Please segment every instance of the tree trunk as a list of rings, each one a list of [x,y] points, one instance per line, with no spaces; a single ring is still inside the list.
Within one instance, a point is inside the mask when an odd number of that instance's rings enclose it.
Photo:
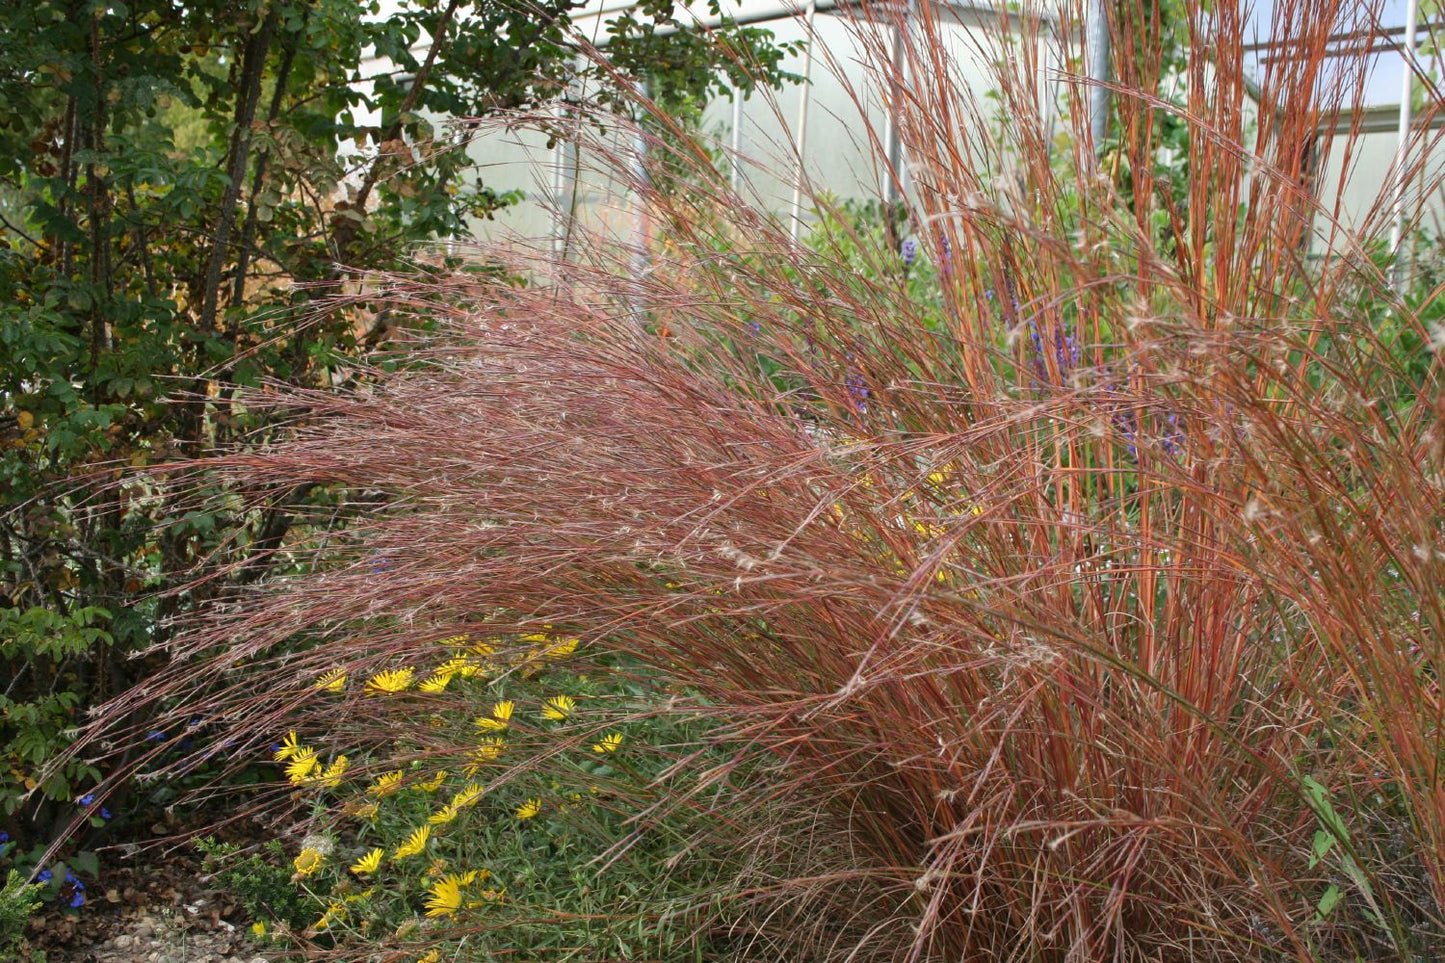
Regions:
[[[199,326],[203,332],[215,332],[221,274],[235,221],[237,207],[247,164],[252,125],[260,95],[265,62],[276,26],[277,17],[274,6],[257,30],[248,38],[243,52],[240,89],[236,105],[233,131],[226,163],[227,183],[220,206],[213,244],[202,288],[202,307]]]

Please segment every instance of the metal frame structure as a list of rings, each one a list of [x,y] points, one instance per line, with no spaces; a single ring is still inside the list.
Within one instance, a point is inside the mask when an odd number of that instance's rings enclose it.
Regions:
[[[1341,56],[1382,41],[1399,50],[1405,65],[1400,104],[1393,126],[1399,136],[1393,172],[1391,250],[1396,256],[1395,279],[1400,281],[1403,265],[1401,257],[1409,180],[1407,163],[1412,129],[1416,125],[1412,107],[1413,81],[1422,71],[1417,55],[1419,0],[1409,0],[1405,25],[1342,32],[1328,39],[1340,45],[1328,55]],[[837,13],[860,0],[766,0],[725,19],[731,24],[744,25],[802,19],[809,42],[804,55],[802,85],[794,134],[790,233],[796,241],[801,231],[806,175],[805,165],[816,14]],[[1108,136],[1110,56],[1106,0],[1086,0],[1083,30],[1090,134],[1094,151],[1101,151]],[[890,78],[884,134],[885,155],[891,171],[885,188],[890,202],[899,199],[900,181],[906,171],[897,121],[902,87],[906,82],[902,55],[907,19],[915,14],[915,0],[893,0],[903,6],[893,28]],[[1024,19],[1018,12],[1005,10],[990,0],[935,0],[962,27],[997,27],[1002,19],[1012,27]],[[554,200],[571,210],[576,196],[574,147],[560,139],[554,149]],[[577,14],[574,24],[601,46],[607,19],[635,7],[635,0],[617,0]],[[745,107],[740,90],[733,90],[730,183],[740,187]],[[1262,54],[1263,61],[1288,54],[1276,40],[1244,45],[1245,52]],[[1366,129],[1374,133],[1390,129],[1387,109],[1374,109],[1365,120]],[[704,9],[694,15],[698,27],[718,27],[725,18]],[[556,250],[564,251],[567,227],[559,223]],[[640,154],[637,168],[642,169],[646,158]],[[645,151],[645,144],[639,139],[637,151]],[[1038,13],[1047,23],[1053,16]],[[1437,117],[1432,126],[1445,122]]]
[[[805,155],[809,114],[816,16],[820,13],[835,13],[858,5],[859,0],[767,0],[727,18],[702,10],[693,13],[697,27],[716,27],[725,22],[741,26],[802,18],[809,41],[804,52],[801,89],[793,143],[792,199],[790,206],[790,234],[796,242],[803,222],[802,208],[806,185]],[[887,102],[884,137],[886,157],[891,169],[886,186],[888,200],[896,202],[900,195],[899,181],[905,174],[898,120],[903,74],[903,48],[906,23],[915,13],[915,0],[895,0],[902,5],[902,16],[895,21],[892,40],[893,79]],[[959,26],[993,28],[1003,21],[1014,27],[1026,18],[988,0],[934,0]],[[559,210],[565,197],[569,212],[575,200],[575,156],[559,138],[553,150],[553,196]],[[572,22],[599,47],[605,45],[604,28],[609,18],[634,8],[636,0],[621,0],[577,13]],[[734,89],[730,184],[736,189],[741,182],[742,131],[746,110],[739,90]],[[564,257],[569,227],[558,221],[553,251]],[[1053,16],[1042,11],[1028,18],[1052,23]],[[635,236],[633,246],[640,249],[643,239]],[[641,155],[636,163],[641,170],[646,156]],[[637,150],[644,151],[646,146],[639,138]],[[1103,68],[1107,71],[1107,43]],[[642,231],[640,218],[635,229]],[[1101,5],[1104,0],[1089,0]]]
[[[1412,133],[1417,125],[1413,110],[1414,79],[1425,74],[1418,57],[1418,34],[1421,26],[1418,0],[1407,0],[1404,24],[1388,27],[1378,24],[1368,29],[1337,32],[1326,38],[1326,57],[1355,56],[1378,49],[1398,51],[1403,63],[1400,103],[1395,107],[1365,108],[1363,118],[1358,112],[1339,119],[1332,129],[1322,129],[1320,133],[1339,133],[1353,129],[1369,133],[1382,133],[1393,129],[1398,137],[1391,173],[1391,229],[1389,247],[1392,258],[1391,281],[1398,292],[1405,281],[1406,258],[1402,254],[1406,216],[1406,200],[1410,185],[1408,160]],[[1264,63],[1294,56],[1280,41],[1262,41],[1244,45],[1245,52],[1260,54]],[[1423,24],[1429,32],[1445,26],[1445,20]],[[1445,124],[1445,118],[1437,117],[1429,121],[1431,129]]]

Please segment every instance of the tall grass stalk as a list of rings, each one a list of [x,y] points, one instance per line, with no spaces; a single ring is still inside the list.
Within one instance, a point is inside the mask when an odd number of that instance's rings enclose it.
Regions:
[[[1272,22],[1288,53],[1246,76],[1241,4],[1112,4],[1114,135],[1096,154],[1088,139],[1076,8],[1049,22],[1030,9],[976,42],[992,60],[1002,126],[966,90],[932,0],[917,0],[905,27],[902,128],[911,179],[907,216],[931,266],[911,268],[834,217],[809,248],[741,196],[685,132],[651,117],[648,178],[602,134],[581,151],[641,194],[655,228],[650,270],[630,278],[631,250],[602,234],[581,238],[570,262],[496,251],[532,283],[504,288],[467,276],[376,279],[395,313],[423,312],[444,330],[413,348],[419,364],[358,394],[285,396],[301,413],[287,441],[208,465],[240,487],[323,484],[379,507],[369,520],[327,540],[317,573],[268,586],[190,628],[172,671],[135,698],[175,697],[205,681],[209,706],[258,742],[285,725],[328,727],[355,743],[395,740],[384,716],[362,706],[298,724],[314,706],[311,678],[340,664],[356,674],[405,659],[454,631],[525,632],[549,622],[583,638],[577,659],[629,672],[673,701],[645,710],[706,714],[729,762],[702,767],[684,750],[656,810],[688,808],[738,854],[720,901],[740,957],[800,960],[1058,960],[1431,959],[1445,952],[1445,837],[1440,676],[1445,653],[1445,442],[1440,363],[1408,301],[1392,295],[1377,251],[1389,225],[1387,196],[1359,226],[1318,202],[1325,158],[1355,152],[1361,129],[1329,134],[1359,103],[1362,56],[1325,58],[1329,33],[1369,25],[1370,13],[1338,0],[1280,0]],[[1424,195],[1437,191],[1440,95],[1431,87],[1410,158]],[[854,26],[878,76],[890,76],[889,28],[904,6],[864,4]],[[1171,35],[1187,39],[1175,60],[1159,55]],[[1070,54],[1044,61],[1037,50],[1056,41]]]

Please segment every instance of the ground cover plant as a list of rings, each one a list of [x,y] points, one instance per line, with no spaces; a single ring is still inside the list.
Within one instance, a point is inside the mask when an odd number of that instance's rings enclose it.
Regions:
[[[1445,467],[1439,333],[1420,322],[1439,289],[1395,295],[1377,244],[1390,227],[1386,200],[1362,230],[1340,224],[1312,198],[1317,157],[1352,145],[1320,134],[1351,102],[1357,59],[1324,71],[1325,36],[1360,25],[1368,10],[1326,0],[1279,3],[1274,28],[1291,51],[1246,85],[1236,4],[1115,6],[1114,135],[1091,144],[1080,86],[1063,85],[1058,123],[1027,42],[997,40],[996,81],[1010,124],[1000,128],[963,91],[933,19],[910,19],[900,55],[910,77],[901,128],[911,161],[910,245],[898,250],[832,216],[807,248],[740,196],[679,130],[654,139],[652,169],[583,145],[645,198],[660,231],[648,271],[634,275],[635,248],[590,237],[569,261],[513,253],[510,270],[530,283],[500,288],[474,276],[377,278],[395,312],[425,312],[440,333],[413,346],[418,365],[359,392],[287,394],[295,434],[263,450],[208,462],[209,484],[320,485],[382,507],[368,524],[316,544],[317,572],[259,586],[193,623],[174,651],[182,663],[115,707],[183,698],[200,677],[215,685],[205,711],[233,734],[207,751],[278,756],[277,807],[325,799],[291,856],[299,881],[327,879],[328,929],[382,868],[419,924],[388,935],[424,959],[501,957],[517,924],[570,926],[577,913],[501,877],[492,861],[547,814],[606,795],[604,825],[506,856],[509,866],[550,866],[560,839],[576,839],[578,884],[613,885],[614,858],[642,846],[642,871],[714,861],[683,893],[663,888],[618,914],[662,930],[673,907],[716,942],[657,953],[788,960],[1427,960],[1445,953],[1445,804],[1440,793]],[[888,7],[857,25],[880,73],[889,77]],[[1442,135],[1425,124],[1410,156],[1427,194],[1440,186],[1420,160]],[[547,950],[598,960],[631,952],[603,941]],[[646,735],[663,723],[691,728],[691,747]],[[1190,39],[1175,59],[1154,55],[1177,32]],[[919,296],[921,262],[937,285]],[[688,169],[686,190],[659,180]]]

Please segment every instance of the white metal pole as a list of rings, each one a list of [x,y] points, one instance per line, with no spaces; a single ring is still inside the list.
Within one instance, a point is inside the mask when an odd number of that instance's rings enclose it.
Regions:
[[[742,90],[739,85],[733,84],[732,124],[730,148],[730,159],[729,182],[731,189],[735,192],[741,187],[741,171],[742,127],[744,120],[744,111]]]
[[[790,232],[791,240],[796,243],[800,234],[802,214],[802,202],[805,174],[805,156],[807,124],[811,87],[812,52],[816,40],[814,28],[817,5],[816,0],[809,0],[806,17],[807,44],[804,55],[803,82],[800,93],[800,101],[795,142],[795,159],[796,165],[792,203]]]
[[[1392,277],[1395,287],[1399,290],[1404,278],[1402,248],[1405,217],[1405,196],[1409,178],[1406,165],[1413,118],[1413,99],[1416,34],[1418,15],[1418,0],[1408,0],[1402,54],[1404,67],[1400,108],[1397,152],[1394,165],[1395,181],[1393,188],[1393,217],[1389,249],[1393,258]]]
[[[1087,52],[1086,63],[1087,75],[1089,80],[1088,99],[1091,137],[1096,155],[1102,151],[1108,128],[1109,92],[1101,85],[1110,81],[1110,39],[1105,0],[1088,0],[1086,11],[1085,40]]]
[[[886,174],[885,195],[886,201],[890,208],[900,199],[899,179],[902,175],[902,165],[901,136],[899,126],[901,111],[904,30],[905,24],[895,19],[891,33],[890,65],[891,70],[885,132],[885,156],[890,169]],[[905,6],[899,16],[906,20],[909,10]]]
[[[563,195],[566,173],[564,169],[565,164],[564,141],[560,134],[555,138],[552,153],[553,176],[552,181],[552,201],[554,209],[554,219],[552,251],[554,258],[560,261],[563,255],[567,230],[565,223],[567,213],[563,201]],[[560,122],[564,109],[560,104],[554,111]]]
[[[646,110],[639,110],[635,119],[634,149],[632,159],[634,184],[631,265],[631,275],[634,285],[632,311],[640,320],[641,314],[641,282],[647,273],[650,260],[647,201],[645,194],[650,185],[650,176],[647,165],[648,149],[648,137],[643,125]],[[638,87],[644,101],[649,97],[649,86],[643,80]]]

